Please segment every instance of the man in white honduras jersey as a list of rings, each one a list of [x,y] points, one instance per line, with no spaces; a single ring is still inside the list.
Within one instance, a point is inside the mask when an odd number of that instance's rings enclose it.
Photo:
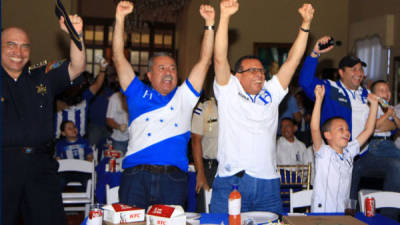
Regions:
[[[166,54],[155,55],[149,61],[149,70],[147,76],[152,86],[142,83],[135,74],[129,62],[124,55],[124,44],[123,37],[125,16],[133,11],[134,3],[127,1],[122,1],[117,4],[116,15],[116,21],[113,38],[113,58],[122,90],[127,97],[129,120],[129,139],[128,150],[123,162],[124,172],[121,181],[119,192],[120,203],[146,208],[153,204],[167,204],[184,205],[187,194],[187,173],[188,168],[187,147],[190,136],[190,127],[192,112],[198,100],[207,71],[210,65],[214,38],[214,19],[215,15],[214,8],[208,5],[200,5],[200,13],[205,22],[205,28],[199,61],[195,64],[188,77],[183,84],[177,87],[177,72],[175,60]]]
[[[287,59],[278,72],[271,80],[265,82],[265,69],[257,57],[250,56],[242,57],[235,66],[235,75],[230,74],[230,66],[227,58],[228,40],[228,26],[230,17],[238,11],[239,3],[234,0],[225,0],[220,3],[221,9],[220,22],[217,30],[214,58],[216,78],[214,84],[214,91],[218,102],[219,132],[217,159],[219,163],[217,174],[213,184],[213,192],[211,202],[211,212],[228,213],[228,197],[231,190],[232,184],[237,184],[242,197],[241,211],[270,211],[282,214],[282,203],[280,197],[280,183],[279,176],[276,170],[276,137],[278,118],[278,110],[279,104],[286,94],[289,83],[304,53],[306,47],[311,21],[313,17],[314,10],[310,4],[305,4],[298,10],[303,20],[297,37],[288,55]]]

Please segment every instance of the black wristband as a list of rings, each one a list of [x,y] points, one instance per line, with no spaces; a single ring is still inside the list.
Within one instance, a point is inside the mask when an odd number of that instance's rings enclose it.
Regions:
[[[204,30],[215,30],[215,26],[214,25],[208,26],[205,25],[204,28]]]
[[[300,31],[301,30],[304,32],[310,32],[310,29],[307,29],[300,27]]]

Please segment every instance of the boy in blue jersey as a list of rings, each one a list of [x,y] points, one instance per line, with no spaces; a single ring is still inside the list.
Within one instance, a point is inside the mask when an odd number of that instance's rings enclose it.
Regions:
[[[200,14],[205,21],[203,41],[199,60],[192,69],[188,77],[183,84],[177,86],[178,77],[175,60],[167,54],[155,54],[149,61],[149,71],[147,75],[151,85],[147,85],[138,79],[133,70],[131,65],[124,55],[124,42],[123,38],[125,17],[133,11],[134,3],[127,1],[122,1],[117,4],[116,15],[116,20],[113,37],[113,58],[122,91],[127,97],[129,119],[128,123],[129,138],[128,149],[122,165],[124,169],[119,190],[119,198],[121,203],[145,208],[153,204],[167,204],[184,205],[187,197],[187,174],[188,168],[187,147],[190,136],[191,118],[193,110],[199,98],[205,77],[211,61],[214,37],[214,21],[215,15],[213,7],[206,5],[200,5]]]
[[[60,127],[61,131],[62,139],[56,143],[56,159],[78,159],[92,161],[93,157],[92,150],[88,141],[79,136],[77,129],[75,125],[72,121],[67,120],[62,123]]]
[[[75,125],[72,121],[64,121],[60,127],[63,138],[57,142],[56,147],[56,160],[65,159],[76,159],[92,161],[93,159],[92,149],[88,141],[79,136],[78,135],[78,131]],[[90,177],[90,174],[88,174],[77,172],[60,172],[61,178],[61,186],[62,190],[64,189],[66,184],[70,182],[79,182],[83,185],[77,191],[82,191],[86,190],[87,181]]]

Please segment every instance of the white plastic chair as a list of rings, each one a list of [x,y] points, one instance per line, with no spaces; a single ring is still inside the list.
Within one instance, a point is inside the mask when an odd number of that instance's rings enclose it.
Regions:
[[[212,190],[211,188],[207,191],[208,190],[204,190],[204,194],[205,208],[205,212],[208,213],[209,213],[209,208],[211,200],[212,194]]]
[[[119,189],[119,186],[118,186],[111,188],[107,183],[106,188],[106,203],[109,204],[118,203],[119,201],[119,197],[118,193]]]
[[[94,166],[97,166],[99,161],[98,158],[98,149],[94,143],[91,147],[92,147],[93,154],[93,158]]]
[[[68,159],[58,160],[59,164],[59,168],[58,172],[80,172],[87,173],[91,174],[91,179],[88,180],[85,192],[63,192],[62,197],[65,211],[85,211],[85,217],[87,217],[89,213],[90,204],[93,204],[94,198],[94,187],[93,183],[95,179],[94,167],[94,163],[84,160]],[[82,206],[66,206],[71,204],[78,205],[84,205]]]
[[[365,211],[365,199],[368,195],[369,196],[373,197],[375,200],[375,208],[399,208],[400,210],[400,193],[398,192],[382,191],[378,190],[364,189],[363,189],[358,192],[359,197],[360,211],[363,212]]]
[[[312,194],[313,190],[304,190],[296,192],[292,192],[294,191],[291,189],[290,190],[290,213],[293,213],[293,209],[295,208],[311,206],[311,204]]]

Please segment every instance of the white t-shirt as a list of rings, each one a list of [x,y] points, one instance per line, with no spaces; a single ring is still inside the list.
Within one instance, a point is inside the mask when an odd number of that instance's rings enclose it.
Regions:
[[[128,112],[123,109],[122,104],[121,98],[122,94],[121,92],[116,92],[109,98],[109,102],[107,110],[106,117],[109,118],[113,119],[116,123],[121,124],[119,125],[124,124],[128,125]],[[117,141],[127,141],[129,138],[129,133],[127,128],[124,132],[122,132],[118,129],[113,129],[113,131],[111,135],[111,138]]]
[[[294,142],[290,142],[283,136],[278,139],[277,144],[277,164],[280,165],[302,165],[306,164],[310,161],[309,160],[304,158],[305,157],[309,157],[309,155],[306,155],[307,151],[306,146],[300,141],[295,137],[294,138]]]
[[[219,85],[214,80],[214,91],[218,104],[219,129],[218,144],[218,154],[217,158],[219,162],[217,174],[222,177],[231,176],[243,170],[249,175],[257,178],[268,179],[279,178],[276,167],[276,136],[278,121],[278,112],[279,104],[287,93],[287,89],[283,89],[277,77],[273,76],[271,80],[265,81],[262,89],[259,94],[252,96],[247,94],[236,77],[231,75],[228,84],[223,86]]]
[[[318,152],[315,153],[315,157],[316,173],[314,183],[311,210],[313,212],[344,212],[346,199],[349,199],[353,165],[353,159],[360,151],[360,147],[358,141],[355,139],[346,146],[343,150],[343,154],[338,153],[328,145],[323,144]]]
[[[368,116],[369,112],[369,108],[367,103],[367,99],[362,97],[363,88],[361,86],[356,90],[350,90],[346,88],[343,88],[346,90],[349,97],[351,103],[352,117],[352,139],[354,139],[358,137],[360,133],[364,130],[365,126]],[[342,82],[342,86],[345,87],[343,83]]]

